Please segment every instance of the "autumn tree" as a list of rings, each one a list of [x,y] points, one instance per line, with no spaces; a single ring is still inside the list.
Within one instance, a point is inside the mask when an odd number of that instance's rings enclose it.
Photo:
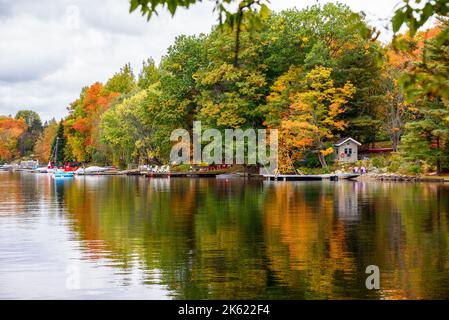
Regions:
[[[384,127],[390,138],[393,150],[397,152],[400,139],[404,132],[406,123],[419,118],[419,106],[423,104],[419,100],[415,101],[409,98],[417,93],[419,86],[413,84],[413,88],[407,85],[404,87],[404,82],[410,81],[410,75],[420,62],[427,42],[437,36],[441,30],[439,26],[436,26],[427,30],[418,33],[412,38],[409,32],[396,36],[395,40],[385,48],[385,63],[382,70],[382,86],[384,93],[379,115]]]
[[[269,26],[262,32],[261,37],[263,64],[267,67],[266,76],[267,82],[270,87],[280,76],[288,71],[291,66],[300,67],[309,71],[318,66],[332,68],[332,78],[337,86],[343,86],[349,80],[357,89],[346,105],[346,111],[343,116],[348,124],[344,134],[366,142],[373,142],[382,124],[378,117],[378,109],[381,104],[383,94],[381,84],[382,53],[380,44],[374,39],[369,37],[371,27],[366,23],[364,15],[354,12],[346,5],[329,3],[324,5],[314,5],[302,10],[292,9],[273,14],[268,21]]]
[[[447,84],[447,79],[449,72],[449,38],[445,37],[449,32],[449,22],[446,21],[441,23],[441,33],[425,42],[422,52],[421,60],[414,64],[408,78],[415,88],[412,92],[408,91],[409,96],[416,105],[419,111],[419,115],[415,121],[412,121],[406,125],[407,132],[403,139],[403,143],[401,148],[405,156],[412,160],[423,160],[435,166],[438,174],[449,166],[449,87]]]
[[[93,155],[99,145],[99,135],[98,128],[101,115],[108,109],[111,101],[120,94],[106,90],[102,84],[97,82],[91,86],[83,89],[79,99],[72,103],[69,108],[70,114],[65,121],[64,125],[67,138],[67,143],[73,155],[73,158],[78,161],[88,162],[92,160]]]
[[[17,144],[18,140],[27,129],[27,126],[23,118],[15,119],[10,117],[0,116],[0,161],[9,161],[21,155],[19,150],[17,148]]]
[[[55,138],[58,131],[58,124],[55,119],[51,119],[44,127],[42,134],[38,138],[34,147],[34,152],[38,160],[42,163],[49,161],[51,155],[51,151],[52,144]]]
[[[410,67],[403,82],[407,93],[410,99],[418,98],[425,96],[430,98],[439,97],[444,100],[449,100],[449,85],[447,80],[447,76],[449,72],[449,20],[442,20],[437,27],[432,29],[428,32],[422,33],[425,37],[421,43],[422,47],[420,51],[420,59]]]
[[[333,152],[333,148],[329,144],[334,138],[336,133],[343,131],[347,124],[341,117],[345,110],[345,106],[356,90],[352,84],[347,83],[342,87],[335,87],[334,82],[331,77],[332,70],[324,67],[316,67],[305,75],[299,72],[295,69],[292,69],[293,77],[299,84],[299,89],[294,91],[289,94],[290,103],[289,108],[282,116],[280,123],[281,134],[280,141],[281,149],[283,148],[288,151],[281,150],[282,154],[287,156],[287,159],[281,157],[280,161],[282,166],[282,161],[289,161],[288,158],[295,160],[303,157],[305,152],[309,150],[316,154],[322,167],[326,167],[327,163],[325,157]]]
[[[163,130],[164,123],[159,121],[158,114],[160,109],[156,102],[159,94],[160,94],[156,85],[146,90],[142,90],[112,107],[104,113],[101,120],[100,129],[101,137],[102,141],[110,146],[114,157],[114,163],[123,167],[127,164],[140,160],[146,164],[150,160],[160,163],[161,149],[164,145],[159,142],[158,138],[160,133],[165,132],[168,140],[169,133]],[[165,141],[165,147],[170,145],[169,141]]]

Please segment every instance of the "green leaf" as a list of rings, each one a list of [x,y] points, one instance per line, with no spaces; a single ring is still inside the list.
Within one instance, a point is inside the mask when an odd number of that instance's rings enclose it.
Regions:
[[[267,5],[263,4],[262,3],[260,10],[260,15],[261,19],[266,20],[269,16],[271,12]]]
[[[400,9],[396,11],[395,14],[392,19],[393,32],[396,33],[398,32],[404,22],[405,18],[405,15],[401,8]]]
[[[175,14],[177,8],[177,4],[178,5],[176,0],[168,0],[167,3],[167,5],[168,9],[172,16]]]
[[[131,0],[130,7],[130,12],[133,12],[139,5],[139,1],[137,0]]]
[[[421,26],[432,16],[434,12],[434,8],[432,4],[430,2],[426,4],[422,11],[422,13],[420,19],[420,24]]]

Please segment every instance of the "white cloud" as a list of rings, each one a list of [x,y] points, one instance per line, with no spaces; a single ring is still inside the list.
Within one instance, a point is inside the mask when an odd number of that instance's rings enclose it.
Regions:
[[[77,0],[43,1],[25,0],[0,0],[0,110],[0,114],[13,114],[24,107],[38,111],[45,120],[53,117],[60,118],[66,115],[66,109],[70,102],[77,98],[82,87],[97,81],[105,81],[123,65],[129,61],[137,72],[143,60],[151,56],[158,62],[177,35],[207,33],[217,21],[210,2],[196,5],[187,10],[179,10],[173,19],[167,12],[161,12],[149,22],[137,12],[129,14],[129,2],[125,0],[107,0],[99,1]],[[371,17],[370,22],[380,27],[390,18],[396,1],[386,0],[375,1],[369,0],[340,0],[358,11],[363,10]],[[317,0],[271,0],[271,8],[277,11],[296,6],[300,8],[315,4]]]

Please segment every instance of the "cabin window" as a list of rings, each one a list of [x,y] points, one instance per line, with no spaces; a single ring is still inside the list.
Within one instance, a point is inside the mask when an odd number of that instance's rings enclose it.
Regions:
[[[349,155],[352,155],[352,148],[349,148],[348,151],[349,151]]]

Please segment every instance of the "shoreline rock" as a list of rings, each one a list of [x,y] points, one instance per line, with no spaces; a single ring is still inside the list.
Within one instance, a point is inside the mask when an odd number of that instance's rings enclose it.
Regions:
[[[441,182],[439,183],[449,182],[449,178],[437,177],[430,177],[418,176],[406,175],[390,173],[383,173],[379,174],[366,174],[366,176],[372,179],[380,181],[384,181],[407,182]]]

